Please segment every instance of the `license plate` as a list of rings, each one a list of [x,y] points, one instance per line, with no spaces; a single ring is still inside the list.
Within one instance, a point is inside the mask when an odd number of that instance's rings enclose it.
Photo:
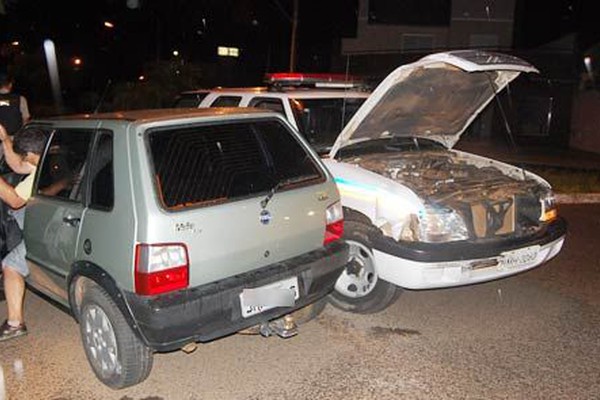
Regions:
[[[539,251],[540,246],[534,246],[523,249],[520,249],[503,253],[500,259],[500,265],[502,268],[509,269],[517,268],[528,264],[535,260]]]
[[[276,307],[290,307],[294,305],[296,300],[300,297],[298,287],[298,277],[293,277],[256,288],[248,289],[243,289],[239,296],[242,315],[245,318],[255,315]]]

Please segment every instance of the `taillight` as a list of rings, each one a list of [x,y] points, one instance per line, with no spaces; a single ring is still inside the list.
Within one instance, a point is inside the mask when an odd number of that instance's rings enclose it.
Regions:
[[[154,295],[181,289],[186,288],[189,284],[189,264],[186,246],[182,244],[170,243],[164,244],[139,244],[136,246],[135,269],[135,290],[137,294],[144,295]]]
[[[325,245],[341,238],[343,234],[343,211],[341,203],[339,201],[327,207],[326,214],[326,226],[323,245]]]

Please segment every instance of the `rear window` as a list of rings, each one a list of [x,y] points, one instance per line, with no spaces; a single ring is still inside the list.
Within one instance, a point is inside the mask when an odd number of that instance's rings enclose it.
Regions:
[[[227,123],[151,131],[149,135],[149,144],[157,188],[164,207],[168,209],[215,204],[262,194],[274,189],[282,191],[294,187],[312,184],[324,181],[325,177],[311,156],[282,123],[276,120],[250,121]]]

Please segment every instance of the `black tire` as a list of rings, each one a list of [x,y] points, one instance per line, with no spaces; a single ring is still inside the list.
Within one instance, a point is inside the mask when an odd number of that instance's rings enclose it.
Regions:
[[[79,322],[83,346],[89,363],[99,380],[113,389],[120,389],[140,383],[148,377],[153,365],[153,351],[141,341],[132,330],[116,305],[105,291],[97,285],[92,283],[87,286],[84,292],[80,311]]]
[[[342,310],[362,314],[369,314],[379,312],[393,304],[402,292],[402,288],[378,278],[375,269],[375,263],[373,256],[370,235],[375,228],[371,225],[364,222],[347,219],[344,222],[344,238],[350,246],[350,259],[348,265],[337,281],[334,290],[328,297],[330,304]]]

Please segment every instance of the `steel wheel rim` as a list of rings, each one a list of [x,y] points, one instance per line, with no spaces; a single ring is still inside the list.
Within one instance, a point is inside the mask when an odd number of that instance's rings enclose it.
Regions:
[[[86,308],[83,322],[85,343],[90,357],[90,361],[94,368],[102,377],[106,378],[120,373],[121,367],[118,358],[118,348],[116,338],[112,324],[103,309],[94,304]]]
[[[378,279],[375,269],[375,265],[371,249],[359,242],[348,240],[349,248],[349,266],[346,267],[336,282],[335,289],[338,293],[350,298],[360,298],[366,296],[372,292],[376,285]]]

